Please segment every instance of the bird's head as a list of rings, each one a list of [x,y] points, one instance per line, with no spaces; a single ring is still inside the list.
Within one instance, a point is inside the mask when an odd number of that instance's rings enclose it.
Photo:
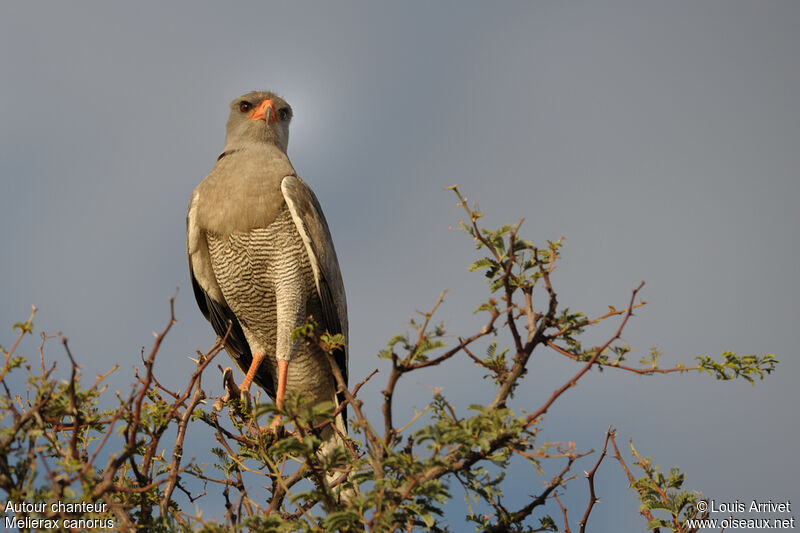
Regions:
[[[275,144],[285,152],[287,150],[289,134],[289,123],[292,117],[292,109],[286,101],[271,92],[265,91],[253,91],[235,99],[230,103],[231,110],[227,124],[226,141],[226,149],[232,148],[254,142],[262,142]]]

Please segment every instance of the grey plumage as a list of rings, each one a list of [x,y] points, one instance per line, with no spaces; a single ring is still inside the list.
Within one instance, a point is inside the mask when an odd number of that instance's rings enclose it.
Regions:
[[[302,240],[287,208],[268,227],[223,237],[207,233],[209,253],[217,281],[240,324],[251,351],[263,350],[267,357],[265,361],[271,377],[276,375],[277,353],[289,353],[291,329],[304,323],[307,316],[322,317],[322,307],[316,290],[313,272]],[[296,346],[289,368],[287,389],[301,392],[313,401],[333,400],[326,394],[335,387],[327,360],[305,346]],[[263,373],[258,373],[255,380],[274,400],[275,394],[274,383]],[[277,317],[281,314],[295,319],[282,322],[283,330],[279,329]],[[251,361],[241,361],[240,366],[246,372]]]
[[[220,336],[232,327],[225,348],[239,367],[280,404],[282,393],[279,387],[280,361],[285,361],[286,390],[300,391],[314,401],[330,400],[338,404],[337,387],[325,354],[309,343],[290,341],[291,330],[312,316],[324,332],[348,334],[345,293],[337,258],[328,226],[314,193],[296,174],[286,154],[291,109],[285,101],[270,92],[252,92],[233,100],[228,122],[225,147],[212,170],[193,192],[187,219],[187,252],[194,291],[200,309]],[[346,379],[348,364],[345,349],[334,353],[336,362]],[[330,444],[340,443],[337,433],[329,429],[322,437]],[[344,416],[339,415],[335,423],[340,432],[345,432]],[[242,388],[250,388],[247,377]]]

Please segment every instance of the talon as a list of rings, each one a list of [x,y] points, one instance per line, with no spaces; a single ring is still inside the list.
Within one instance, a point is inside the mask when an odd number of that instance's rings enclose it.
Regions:
[[[269,426],[264,429],[264,430],[278,435],[279,432],[283,432],[284,428],[282,424],[282,417],[280,414],[276,414],[273,420]]]
[[[239,397],[240,405],[244,408],[246,407],[248,410],[251,405],[251,397],[249,391],[245,389],[241,389],[239,393]]]
[[[282,423],[281,414],[276,414],[272,422],[269,426],[261,426],[257,429],[260,435],[272,435],[276,440],[284,438],[288,433]]]
[[[213,405],[214,411],[221,411],[223,407],[233,399],[241,396],[240,390],[233,379],[233,373],[231,367],[226,367],[223,372],[223,385],[226,391],[225,395],[217,399]]]
[[[226,391],[226,395],[223,401],[227,402],[228,401],[234,398],[239,398],[241,395],[241,390],[236,384],[233,378],[233,373],[231,367],[226,367],[223,373],[223,381],[224,387]]]

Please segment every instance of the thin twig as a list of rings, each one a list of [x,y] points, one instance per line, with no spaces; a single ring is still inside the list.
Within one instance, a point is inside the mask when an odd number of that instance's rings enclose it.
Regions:
[[[619,338],[632,313],[633,307],[633,303],[637,294],[644,285],[644,280],[632,291],[631,302],[620,325],[614,334],[606,342],[603,346],[595,348],[595,352],[591,359],[589,359],[580,371],[552,394],[551,396],[538,410],[527,417],[526,426],[533,425],[539,417],[546,413],[550,406],[568,389],[575,386],[577,382],[582,376],[588,372],[602,352],[608,348],[610,344]]]
[[[607,431],[602,451],[592,470],[587,474],[587,478],[590,492],[589,499],[584,515],[579,523],[580,527],[580,533],[585,533],[589,516],[595,504],[599,502],[599,498],[596,496],[594,480],[596,473],[601,463],[607,454],[607,448],[610,437],[614,434],[614,430],[610,427]]]
[[[545,504],[547,499],[551,493],[564,484],[569,478],[565,478],[566,474],[570,471],[574,462],[578,459],[585,456],[590,452],[579,454],[575,454],[569,457],[566,466],[556,475],[551,479],[542,493],[532,499],[532,501],[514,513],[510,513],[511,520],[515,523],[519,523],[530,515],[535,508]],[[486,529],[483,533],[501,533],[507,531],[507,525],[499,522],[493,526]]]
[[[198,404],[205,398],[205,394],[199,386],[195,390],[190,403],[185,409],[178,426],[178,432],[173,449],[170,471],[161,501],[161,510],[162,516],[168,516],[169,501],[176,485],[180,468],[180,464],[183,454],[183,445],[189,420]]]
[[[20,333],[12,346],[5,354],[5,359],[3,368],[0,374],[0,382],[4,381],[6,375],[8,371],[10,359],[24,336],[26,332],[26,325],[31,324],[34,317],[38,309],[34,306],[32,306],[32,311],[28,321],[26,321],[20,329]],[[43,364],[41,368],[44,368]]]
[[[69,348],[67,339],[62,336],[61,341],[68,356],[71,364],[71,376],[68,387],[68,391],[70,406],[70,410],[73,417],[73,429],[69,444],[70,457],[77,462],[80,458],[77,449],[77,443],[79,435],[79,427],[82,423],[80,413],[77,404],[75,389],[75,385],[78,366],[73,357]]]
[[[636,480],[626,464],[618,448],[615,438],[616,434],[612,434],[609,438],[615,451],[615,456],[625,473],[631,487],[635,486]],[[640,513],[650,522],[654,521],[654,516],[647,508],[640,508]],[[658,529],[655,530],[657,533]]]
[[[571,533],[571,530],[569,526],[569,522],[568,518],[567,509],[562,503],[558,497],[558,493],[554,492],[553,497],[555,501],[556,501],[562,512],[564,523],[564,528],[563,533]]]
[[[661,374],[666,374],[678,372],[685,372],[699,370],[703,367],[699,365],[691,366],[680,366],[666,369],[656,368],[640,368],[632,367],[615,362],[605,363],[594,361],[599,366],[616,368],[642,375]],[[553,343],[549,340],[546,345],[561,354],[575,361],[581,361],[580,357]]]

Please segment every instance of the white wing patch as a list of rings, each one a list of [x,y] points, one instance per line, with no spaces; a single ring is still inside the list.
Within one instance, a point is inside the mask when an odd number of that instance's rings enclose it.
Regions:
[[[311,240],[305,225],[296,205],[291,201],[291,195],[287,193],[287,188],[291,185],[299,187],[299,180],[294,176],[285,176],[281,183],[281,189],[292,218],[305,246],[311,265],[318,294],[321,294],[320,282],[321,276],[319,262],[313,251]]]
[[[192,274],[202,289],[213,299],[218,302],[224,301],[222,294],[215,277],[208,252],[204,231],[197,222],[197,207],[201,193],[195,191],[192,196],[187,218],[187,252]]]

